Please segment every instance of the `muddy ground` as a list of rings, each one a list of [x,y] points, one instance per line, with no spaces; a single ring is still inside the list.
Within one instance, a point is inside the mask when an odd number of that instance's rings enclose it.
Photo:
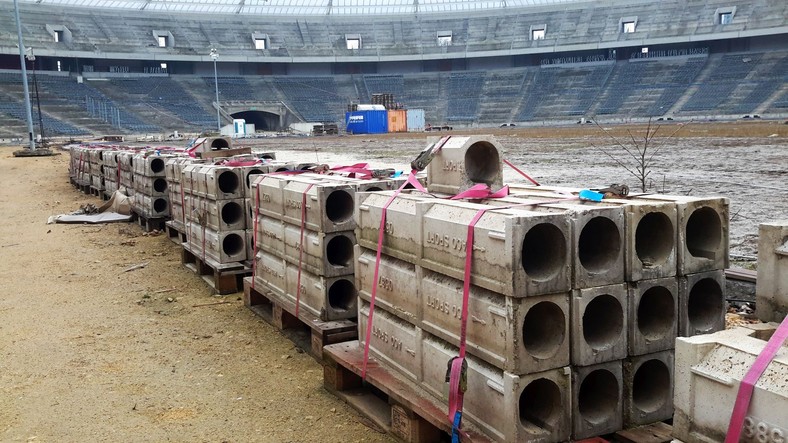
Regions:
[[[163,236],[145,236],[137,225],[45,225],[48,216],[73,210],[97,199],[78,193],[68,184],[67,155],[36,159],[13,159],[10,148],[0,148],[0,206],[4,215],[0,230],[0,405],[0,441],[258,441],[269,442],[306,441],[388,441],[386,437],[366,425],[366,421],[323,389],[320,365],[244,307],[239,294],[216,298],[202,281],[180,265],[178,247]],[[731,198],[731,252],[747,256],[755,255],[758,222],[788,217],[788,126],[775,124],[731,126],[696,125],[668,140],[654,158],[652,191],[695,195],[723,195]],[[493,131],[503,147],[505,157],[544,184],[590,187],[624,181],[634,188],[636,181],[599,149],[625,157],[614,142],[597,128],[578,128]],[[276,151],[279,158],[335,164],[367,160],[375,166],[405,167],[426,142],[425,134],[404,136],[267,139],[253,142],[257,147]],[[617,127],[612,132],[621,140],[644,129]],[[504,179],[509,182],[525,180],[508,168]],[[147,267],[124,273],[125,268],[147,262]]]

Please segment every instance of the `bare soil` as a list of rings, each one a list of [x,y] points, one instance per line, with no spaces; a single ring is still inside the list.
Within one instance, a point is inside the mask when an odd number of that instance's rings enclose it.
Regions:
[[[203,281],[180,265],[179,248],[163,236],[145,236],[137,225],[45,225],[48,215],[69,212],[97,199],[79,193],[68,184],[67,155],[34,159],[12,159],[12,148],[0,148],[0,205],[4,219],[0,227],[0,275],[3,290],[0,299],[0,441],[337,441],[390,441],[366,424],[365,420],[322,388],[322,368],[318,363],[243,306],[240,294],[215,298]],[[731,246],[734,254],[755,255],[758,222],[788,218],[788,125],[765,123],[693,125],[663,143],[653,168],[651,191],[701,196],[720,195],[731,198]],[[597,128],[574,127],[553,129],[539,128],[482,131],[496,134],[506,158],[544,184],[589,187],[624,182],[635,188],[636,181],[599,149],[624,154],[611,139]],[[336,164],[361,161],[404,169],[427,142],[425,134],[267,139],[248,142],[258,148],[277,151],[278,158]],[[610,131],[619,139],[643,137],[644,127],[616,127]],[[507,167],[505,182],[525,182],[523,178]],[[146,268],[123,272],[127,267],[147,262]]]
[[[70,212],[85,203],[98,203],[94,197],[81,194],[68,184],[67,155],[34,159],[11,158],[11,148],[0,148],[0,206],[3,216],[0,237],[0,441],[83,442],[87,441],[276,442],[370,442],[391,441],[388,437],[366,426],[364,419],[322,387],[322,366],[245,307],[239,294],[215,298],[202,280],[181,266],[179,248],[164,236],[145,236],[137,225],[117,224],[100,226],[45,224],[49,215]],[[123,270],[146,261],[147,267],[129,272]],[[199,306],[222,301],[228,303]]]

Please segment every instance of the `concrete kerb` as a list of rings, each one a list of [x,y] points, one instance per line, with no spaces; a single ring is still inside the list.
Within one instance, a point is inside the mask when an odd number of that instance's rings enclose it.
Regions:
[[[576,366],[572,368],[572,439],[582,439],[610,433],[621,429],[623,425],[623,382],[622,363],[621,360],[589,366]]]
[[[302,267],[301,271],[300,288],[298,284],[299,269],[297,264],[288,263],[286,267],[286,278],[287,290],[286,297],[295,303],[297,294],[300,290],[300,297],[301,309],[306,309],[323,321],[338,320],[353,318],[357,316],[357,293],[354,276],[351,274],[343,276],[327,277],[312,273]]]
[[[422,379],[422,330],[416,326],[399,318],[376,305],[373,328],[370,337],[370,353],[413,381],[419,383]],[[359,342],[362,347],[366,344],[367,325],[369,314],[369,303],[365,301],[359,301],[358,308]]]
[[[196,223],[189,223],[187,228],[190,245],[196,255],[205,255],[219,264],[241,262],[245,260],[247,256],[246,245],[246,234],[245,230],[223,231],[218,232],[207,227],[204,227]]]
[[[329,232],[349,231],[355,229],[355,222],[353,215],[355,192],[351,186],[324,181],[301,179],[297,177],[288,181],[282,188],[282,194],[284,203],[283,212],[279,216],[283,221],[300,226],[302,222],[302,206],[305,193],[306,195],[306,208],[304,226],[312,231]]]
[[[624,393],[624,427],[628,428],[670,419],[673,415],[674,357],[672,350],[630,357],[623,361]]]
[[[483,183],[496,190],[502,187],[502,162],[500,156],[501,149],[495,140],[489,136],[478,136],[462,137],[452,136],[446,142],[428,165],[427,174],[427,189],[432,193],[441,193],[451,195],[455,195],[471,187],[476,184]]]
[[[759,229],[758,254],[758,274],[756,286],[756,313],[762,321],[781,321],[788,313],[788,220],[760,224]]]
[[[716,333],[677,339],[675,354],[675,375],[673,436],[687,443],[704,443],[724,440],[741,381],[778,325],[771,323],[764,325],[754,325],[716,332]],[[751,402],[747,412],[741,441],[779,441],[788,435],[788,422],[785,415],[788,410],[788,387],[785,382],[788,378],[788,347],[783,346],[755,386]]]
[[[630,356],[648,354],[673,348],[678,331],[679,316],[678,307],[679,297],[678,282],[676,277],[639,281],[629,284],[629,299],[628,352]]]
[[[678,335],[686,337],[701,334],[707,334],[725,329],[725,282],[724,272],[720,270],[688,275],[679,279],[679,328]]]
[[[359,297],[363,300],[370,301],[373,286],[377,286],[376,299],[376,307],[382,308],[409,323],[416,324],[421,320],[420,285],[422,270],[414,264],[382,254],[379,266],[378,280],[373,282],[376,257],[376,251],[355,245],[355,276]]]
[[[571,315],[571,358],[574,365],[587,366],[610,361],[623,359],[627,354],[627,334],[629,321],[628,308],[628,293],[626,284],[620,284],[594,288],[574,290],[572,298]]]
[[[570,368],[561,368],[523,376],[519,376],[503,371],[469,355],[467,359],[468,367],[467,373],[468,387],[464,398],[463,419],[477,425],[496,440],[501,442],[524,441],[564,441],[568,439],[571,427]],[[429,392],[446,403],[448,399],[445,378],[447,362],[458,353],[457,348],[425,332],[422,347],[423,355],[422,386]]]

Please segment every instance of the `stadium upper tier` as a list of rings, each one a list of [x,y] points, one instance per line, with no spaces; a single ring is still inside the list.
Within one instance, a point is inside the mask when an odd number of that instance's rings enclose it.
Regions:
[[[350,6],[350,1],[309,0],[229,1],[223,3],[89,0],[42,0],[20,3],[25,45],[35,47],[36,55],[66,57],[176,61],[211,61],[208,48],[218,48],[222,62],[369,62],[447,59],[610,49],[648,45],[689,44],[693,42],[788,34],[788,2],[771,0],[687,1],[648,2],[642,1],[551,2],[543,4],[537,0],[459,1],[418,0],[408,6],[381,6],[375,3],[394,0],[371,0],[363,7]],[[17,52],[11,1],[0,1],[0,53],[13,54]],[[126,8],[137,4],[135,9],[112,10],[104,8],[112,5]],[[230,15],[212,13],[228,11],[237,7],[241,13]],[[454,12],[426,14],[444,7]]]
[[[77,7],[158,11],[175,13],[258,15],[367,15],[420,14],[472,11],[574,2],[579,0],[511,0],[505,1],[465,0],[325,0],[22,0],[36,3]]]

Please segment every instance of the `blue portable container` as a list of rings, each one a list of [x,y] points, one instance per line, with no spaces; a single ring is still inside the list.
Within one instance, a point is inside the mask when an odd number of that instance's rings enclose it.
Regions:
[[[388,122],[387,111],[383,110],[367,110],[363,111],[359,111],[347,112],[345,120],[346,126],[346,132],[350,134],[379,134],[388,132]]]

